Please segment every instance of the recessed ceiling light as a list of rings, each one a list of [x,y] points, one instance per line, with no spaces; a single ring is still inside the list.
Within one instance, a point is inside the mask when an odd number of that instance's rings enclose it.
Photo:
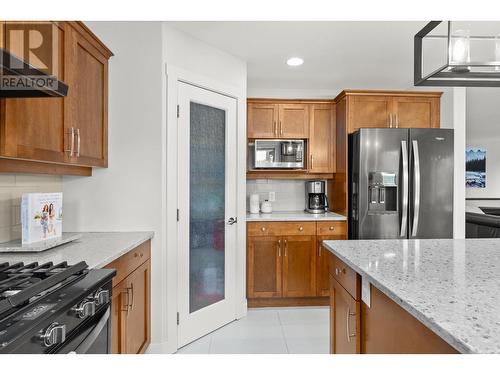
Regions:
[[[287,65],[292,66],[299,66],[303,64],[304,60],[302,58],[296,57],[292,57],[287,60]]]

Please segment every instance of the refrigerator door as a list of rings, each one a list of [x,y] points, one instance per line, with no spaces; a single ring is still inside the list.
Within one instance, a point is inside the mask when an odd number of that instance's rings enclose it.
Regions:
[[[407,204],[408,194],[402,194],[409,191],[409,171],[404,167],[408,165],[408,129],[398,129],[372,128],[370,129],[361,129],[353,136],[352,143],[353,154],[350,158],[351,187],[350,196],[353,201],[350,212],[352,229],[350,238],[363,239],[388,239],[407,238],[408,218]]]
[[[454,148],[453,129],[410,129],[410,180],[409,213],[409,238],[453,238],[453,175],[454,157],[453,152]]]

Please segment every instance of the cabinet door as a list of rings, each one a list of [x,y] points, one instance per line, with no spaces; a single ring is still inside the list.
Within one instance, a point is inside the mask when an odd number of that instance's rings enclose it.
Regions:
[[[6,98],[0,100],[0,126],[2,135],[0,139],[0,155],[8,157],[62,163],[66,160],[65,151],[68,140],[64,131],[64,98],[55,98]],[[59,80],[66,81],[66,66],[64,60],[64,48],[67,37],[67,31],[64,23],[49,23],[52,27],[53,36],[57,42],[57,59],[53,65],[53,73]],[[6,48],[15,55],[22,55],[23,39],[16,40],[15,35],[24,35],[13,32],[8,40],[4,40]],[[8,32],[10,26],[17,30],[20,26],[18,22],[12,23],[6,22],[4,26]],[[37,53],[52,53],[52,44],[49,51],[40,51]],[[42,68],[42,66],[33,63],[35,67]]]
[[[126,321],[129,308],[130,299],[127,287],[127,279],[118,284],[112,289],[111,320],[111,354],[125,354],[126,350],[125,343]]]
[[[127,281],[130,297],[130,308],[126,320],[126,353],[130,354],[143,353],[149,344],[150,340],[150,260],[148,260],[127,277]]]
[[[331,347],[332,352],[336,354],[360,354],[360,303],[352,298],[350,294],[330,275],[330,302],[330,307],[332,315],[331,318]]]
[[[280,237],[270,236],[264,236],[260,237],[248,237],[247,266],[247,298],[257,298],[280,297],[282,294],[282,241]]]
[[[278,105],[270,103],[249,103],[247,107],[247,134],[247,138],[277,138]]]
[[[358,96],[353,96],[349,97],[348,106],[349,104],[349,114],[348,121],[349,125],[348,132],[352,133],[360,128],[373,127],[389,127],[391,119],[390,118],[392,111],[392,97],[371,95],[362,95]]]
[[[309,104],[279,104],[279,117],[278,138],[297,139],[309,138]]]
[[[401,128],[438,128],[440,125],[440,98],[418,97],[394,97],[393,105],[394,117],[394,126]]]
[[[283,297],[304,297],[315,296],[315,284],[316,278],[315,274],[316,264],[316,240],[315,236],[287,236],[283,238],[284,251],[283,266]]]
[[[335,173],[334,162],[334,114],[333,105],[329,104],[311,104],[310,109],[309,149],[309,166],[308,171],[314,173]]]
[[[330,296],[329,268],[329,251],[325,249],[322,245],[322,241],[327,240],[344,239],[337,236],[317,236],[317,248],[316,271],[316,296]]]
[[[107,167],[107,109],[108,87],[108,59],[92,44],[82,35],[73,28],[69,28],[70,34],[66,48],[67,83],[69,87],[67,101],[66,132],[71,133],[73,127],[75,134],[75,154],[71,161],[81,165]]]

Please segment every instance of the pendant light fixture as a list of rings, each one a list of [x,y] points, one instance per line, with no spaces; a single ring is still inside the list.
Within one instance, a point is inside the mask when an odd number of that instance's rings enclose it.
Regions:
[[[500,22],[474,22],[452,21],[431,21],[414,36],[414,86],[451,86],[474,87],[500,87]]]

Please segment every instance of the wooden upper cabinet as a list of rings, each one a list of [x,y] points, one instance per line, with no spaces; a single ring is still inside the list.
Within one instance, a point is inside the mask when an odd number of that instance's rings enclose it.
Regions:
[[[309,166],[308,171],[312,173],[335,173],[334,135],[335,131],[334,116],[334,106],[331,104],[310,104],[310,111],[309,136]]]
[[[77,28],[81,26],[77,24],[71,29],[69,39],[66,64],[72,67],[68,72],[66,82],[70,88],[67,97],[67,108],[65,126],[66,132],[74,135],[74,152],[71,160],[79,165],[107,167],[107,110],[108,88],[108,60],[111,54],[91,41]]]
[[[112,54],[82,22],[53,22],[47,21],[52,27],[52,35],[57,39],[57,57],[53,65],[53,74],[68,85],[68,95],[63,98],[54,97],[46,98],[10,98],[0,99],[0,172],[19,172],[90,175],[92,166],[107,167],[107,151],[108,61]],[[23,27],[23,23],[1,21],[0,26],[2,43],[13,55],[22,50],[22,38],[16,37],[17,33],[9,33],[9,27],[18,29]],[[46,53],[53,53],[52,49]]]
[[[373,127],[390,127],[390,119],[392,104],[392,98],[383,96],[373,96],[367,95],[365,96],[354,96],[349,99],[349,116],[348,114],[349,133],[354,132],[360,128]]]
[[[394,122],[394,126],[401,128],[435,128],[439,127],[440,121],[440,99],[431,97],[394,97],[392,110],[395,117]]]
[[[248,237],[247,250],[247,298],[257,298],[280,297],[282,294],[282,242],[281,237],[267,236],[253,237]]]
[[[309,137],[309,104],[297,104],[291,103],[289,104],[279,104],[279,129],[278,134],[279,138],[294,139],[301,139]]]
[[[316,281],[316,277],[315,273],[316,267],[316,236],[285,236],[283,239],[283,256],[283,297],[311,297],[316,295],[315,285]]]
[[[5,157],[63,163],[67,161],[65,150],[67,140],[64,133],[64,115],[65,105],[64,98],[57,98],[6,98],[0,100],[0,125],[1,129],[0,144],[0,155]],[[64,60],[64,50],[67,37],[67,29],[63,23],[46,22],[53,25],[52,29],[57,41],[58,50],[57,55],[58,60],[53,73],[60,80],[64,81],[66,77],[66,66]],[[6,47],[12,54],[19,55],[23,41],[13,37],[4,42]],[[9,26],[15,27],[8,22],[4,25],[9,31]]]
[[[278,120],[278,104],[268,103],[249,103],[247,107],[247,133],[248,138],[274,138],[278,137],[278,126],[277,128]]]
[[[247,107],[247,137],[251,139],[269,138],[286,139],[305,139],[309,137],[309,104],[305,103],[283,103],[268,101],[249,101]]]
[[[367,91],[355,90],[353,91],[343,91],[336,99],[337,104],[346,99],[347,108],[346,113],[347,129],[348,133],[352,133],[361,128],[379,127],[400,128],[438,128],[440,125],[440,102],[441,92],[405,91]]]

